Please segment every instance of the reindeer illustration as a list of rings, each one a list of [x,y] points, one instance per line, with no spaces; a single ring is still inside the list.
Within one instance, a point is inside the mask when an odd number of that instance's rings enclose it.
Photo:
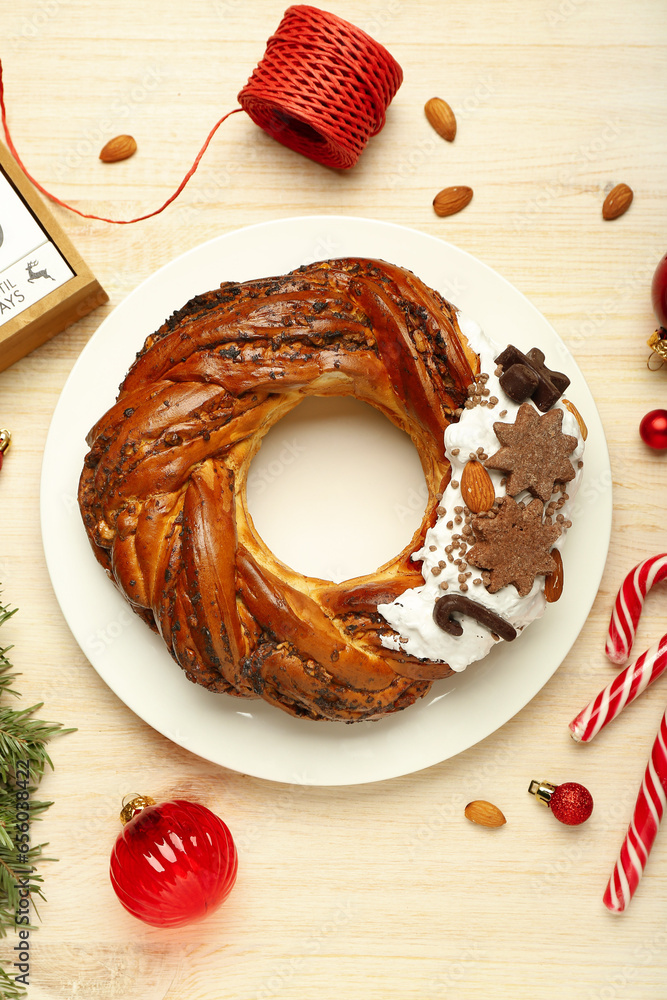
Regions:
[[[54,281],[56,280],[47,272],[46,268],[36,271],[32,269],[39,263],[36,259],[27,263],[26,268],[28,272],[28,282],[31,283],[40,278],[47,278]]]

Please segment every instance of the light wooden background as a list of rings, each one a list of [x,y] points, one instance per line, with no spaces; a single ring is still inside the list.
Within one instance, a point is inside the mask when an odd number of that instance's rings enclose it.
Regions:
[[[638,894],[624,918],[610,916],[601,902],[667,696],[664,682],[649,691],[605,737],[586,749],[568,740],[568,719],[612,676],[602,650],[613,594],[636,560],[667,549],[664,526],[667,456],[647,451],[637,438],[642,414],[667,403],[667,371],[648,372],[646,339],[654,327],[649,290],[654,266],[667,249],[667,8],[661,0],[341,1],[321,4],[365,28],[388,47],[406,74],[383,131],[348,175],[330,172],[274,143],[241,114],[225,124],[181,199],[159,217],[132,227],[116,227],[55,212],[111,297],[111,303],[0,375],[0,422],[13,430],[13,446],[0,476],[0,577],[5,598],[21,608],[1,638],[12,642],[26,702],[45,700],[44,716],[79,728],[52,746],[56,769],[42,787],[54,803],[40,830],[59,862],[47,866],[43,924],[32,936],[30,1000],[140,996],[143,1000],[281,997],[309,1000],[454,997],[662,1000],[666,994],[667,830],[659,836]],[[404,224],[454,242],[501,272],[542,310],[572,349],[598,403],[611,451],[614,485],[614,533],[600,593],[573,652],[534,701],[502,729],[466,753],[418,774],[372,785],[307,789],[264,782],[205,763],[156,734],[118,701],[88,664],[63,621],[44,565],[38,513],[40,461],[52,411],[73,362],[105,314],[160,265],[205,240],[249,223],[322,211],[358,215]],[[125,217],[156,207],[173,191],[211,125],[234,102],[285,8],[278,0],[145,0],[38,0],[29,6],[2,0],[2,50],[8,107],[15,141],[30,168],[48,187],[84,210]],[[159,797],[198,797],[228,820],[243,855],[237,888],[225,907],[201,925],[171,933],[144,927],[119,908],[108,882],[107,869],[121,795],[141,787]],[[582,781],[592,789],[597,805],[592,821],[578,830],[563,828],[525,792],[531,778]],[[437,140],[423,117],[423,103],[435,94],[446,98],[458,114],[459,134],[453,146]],[[440,221],[430,207],[435,192],[449,184],[470,184],[476,197],[461,215]],[[488,797],[504,809],[509,823],[497,832],[474,827],[462,817],[465,802]],[[135,158],[108,168],[96,159],[105,139],[131,131],[140,146]],[[643,617],[637,648],[644,649],[664,631],[667,594],[654,593]],[[628,215],[612,223],[601,222],[604,194],[621,180],[635,189]]]

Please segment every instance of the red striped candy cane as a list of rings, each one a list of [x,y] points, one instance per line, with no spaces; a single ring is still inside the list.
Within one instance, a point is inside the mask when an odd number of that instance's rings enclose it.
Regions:
[[[610,622],[608,638],[605,649],[608,657],[615,663],[623,663],[629,657],[646,595],[653,585],[667,577],[667,554],[659,554],[638,564],[626,577],[617,595]]]
[[[657,734],[639,793],[631,822],[603,898],[604,903],[612,912],[620,913],[627,907],[640,881],[656,836],[658,828],[667,804],[667,710],[663,717]]]
[[[660,641],[649,648],[635,662],[620,673],[583,709],[569,725],[573,739],[578,742],[589,742],[629,704],[635,700],[643,691],[667,669],[667,634]]]

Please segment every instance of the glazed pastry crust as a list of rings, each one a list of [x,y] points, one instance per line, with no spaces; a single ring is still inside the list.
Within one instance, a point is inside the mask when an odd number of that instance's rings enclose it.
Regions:
[[[223,285],[190,301],[147,339],[120,388],[117,402],[91,429],[79,490],[80,513],[96,557],[139,615],[160,634],[189,679],[212,690],[248,698],[260,697],[295,716],[351,722],[377,718],[408,706],[428,691],[433,680],[451,674],[447,664],[424,661],[383,647],[379,638],[392,632],[376,608],[422,582],[420,568],[409,556],[421,546],[450,473],[443,442],[444,430],[464,400],[479,363],[458,326],[455,308],[408,270],[376,260],[346,258],[315,263],[279,277]],[[351,395],[376,407],[412,438],[420,457],[428,489],[428,501],[422,523],[407,547],[373,574],[339,583],[306,577],[279,561],[258,536],[247,508],[246,481],[251,461],[270,427],[308,396]]]

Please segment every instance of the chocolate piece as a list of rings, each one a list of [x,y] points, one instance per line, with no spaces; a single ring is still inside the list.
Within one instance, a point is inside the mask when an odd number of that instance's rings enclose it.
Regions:
[[[517,635],[515,628],[508,622],[491,610],[465,596],[452,593],[439,598],[435,603],[433,615],[436,624],[447,633],[456,636],[462,635],[463,629],[461,623],[449,616],[454,612],[459,612],[472,618],[485,627],[495,632],[507,641],[512,641]]]
[[[482,576],[490,593],[495,593],[507,584],[513,584],[522,598],[531,591],[536,574],[545,575],[556,571],[556,563],[549,551],[561,533],[561,526],[542,523],[543,505],[539,500],[532,500],[525,508],[519,505],[510,497],[505,497],[501,502],[495,517],[491,518],[479,516],[472,521],[477,543],[467,553],[468,563],[490,572],[488,585],[484,573]]]
[[[509,495],[515,496],[525,489],[545,503],[549,501],[557,485],[575,479],[576,472],[569,456],[577,446],[577,439],[573,436],[563,434],[561,429],[563,412],[560,408],[540,416],[530,403],[523,403],[519,409],[514,424],[495,422],[493,427],[502,447],[484,462],[485,467],[510,473],[505,489]]]
[[[570,383],[569,377],[563,373],[555,370],[550,370],[545,363],[545,355],[539,348],[532,348],[525,354],[533,368],[540,377],[551,382],[558,391],[560,396],[565,392]]]
[[[505,393],[513,400],[520,403],[530,398],[539,385],[539,378],[536,372],[530,367],[521,363],[515,363],[505,370],[499,379],[500,384]]]
[[[514,365],[523,365],[534,371],[538,378],[538,384],[531,396],[538,409],[543,412],[547,412],[558,400],[570,383],[569,378],[563,373],[551,370],[546,366],[544,353],[536,347],[524,354],[513,345],[508,345],[506,349],[495,359],[496,363],[502,366],[505,372]]]

